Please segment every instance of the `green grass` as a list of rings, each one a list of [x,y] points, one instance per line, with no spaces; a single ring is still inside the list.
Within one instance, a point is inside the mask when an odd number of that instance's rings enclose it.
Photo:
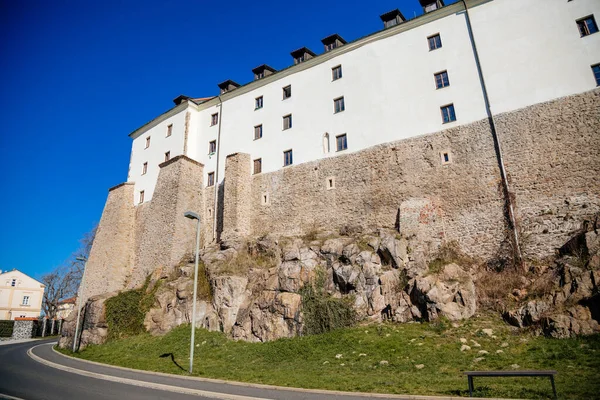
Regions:
[[[457,328],[446,322],[431,324],[384,324],[342,329],[324,334],[262,343],[235,342],[227,339],[220,333],[197,330],[194,372],[199,376],[274,385],[352,391],[430,395],[451,395],[468,396],[467,380],[461,373],[468,370],[510,370],[512,364],[518,364],[520,369],[557,369],[556,385],[560,398],[585,399],[598,398],[600,391],[600,335],[563,340],[534,337],[525,332],[517,332],[491,316],[465,321]],[[189,326],[180,326],[165,336],[155,337],[145,334],[113,341],[101,346],[91,346],[76,355],[85,359],[132,368],[187,375],[189,343]],[[551,387],[548,378],[475,378],[476,395],[486,397],[551,398]],[[460,338],[466,338],[472,350],[461,352]],[[482,332],[481,328],[494,328],[495,339]],[[487,350],[489,354],[480,356],[478,350]],[[170,352],[182,369],[171,361]],[[472,340],[478,342],[482,347],[474,347]],[[484,357],[483,361],[475,362],[476,357]],[[67,350],[60,350],[66,354],[72,354]],[[420,364],[425,366],[421,369],[415,368]]]

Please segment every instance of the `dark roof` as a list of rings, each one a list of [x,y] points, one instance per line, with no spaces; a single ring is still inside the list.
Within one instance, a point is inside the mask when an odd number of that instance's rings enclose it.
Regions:
[[[443,0],[420,0],[419,1],[422,7],[424,7],[427,5],[438,2],[439,1],[440,4],[443,8],[445,5]]]
[[[390,11],[381,15],[380,16],[381,20],[385,22],[385,21],[389,21],[394,19],[399,15],[404,22],[406,20],[402,13],[401,13],[399,9],[395,9],[395,10]],[[427,0],[425,1],[429,1],[431,0]]]
[[[177,105],[181,104],[184,101],[190,99],[190,97],[184,95],[180,95],[173,99],[174,104]]]
[[[272,71],[270,72],[275,72],[277,71],[273,68],[265,64],[263,64],[253,69],[252,70],[253,73],[257,74],[265,70]]]
[[[235,88],[240,87],[240,84],[237,83],[229,79],[218,84],[218,87],[221,89],[226,89],[231,85],[237,87]]]
[[[306,53],[307,53],[314,57],[316,54],[309,49],[305,47],[302,47],[302,48],[295,50],[290,53],[292,56],[292,57],[296,58]]]
[[[322,39],[321,42],[325,45],[327,45],[333,43],[337,40],[339,40],[341,43],[346,44],[347,42],[340,36],[336,33],[337,34],[333,34],[327,37]]]

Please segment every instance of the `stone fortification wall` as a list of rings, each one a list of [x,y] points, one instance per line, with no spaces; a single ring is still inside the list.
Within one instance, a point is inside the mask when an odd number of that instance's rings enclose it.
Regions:
[[[250,235],[253,230],[252,225],[253,212],[252,208],[253,204],[249,200],[252,196],[251,159],[250,155],[245,153],[236,153],[228,156],[226,160],[224,187],[224,191],[223,240],[230,237]]]
[[[423,237],[429,236],[429,240],[456,240],[470,253],[484,256],[494,254],[504,236],[503,202],[499,193],[500,175],[488,122],[481,121],[470,125],[453,128],[434,134],[376,146],[367,150],[290,167],[275,172],[251,176],[249,170],[249,156],[242,154],[231,155],[227,160],[224,206],[224,237],[234,231],[234,217],[240,231],[247,231],[256,236],[267,233],[288,235],[305,233],[317,228],[336,230],[346,226],[370,229],[378,227],[393,228],[399,223],[401,230],[404,223],[414,233],[415,223],[420,223]],[[249,193],[235,198],[237,212],[231,215],[230,206],[235,200],[227,196],[233,192],[231,186],[242,179],[230,179],[229,166],[234,163],[234,170],[240,171],[239,163],[248,164],[245,180],[250,184]],[[240,217],[240,202],[248,217]],[[449,162],[444,162],[443,153],[448,153]]]
[[[519,111],[500,115],[495,119],[500,139],[511,190],[515,197],[516,215],[519,222],[524,253],[528,256],[539,257],[550,255],[578,230],[582,228],[582,221],[593,219],[595,214],[600,213],[600,88],[593,91],[529,107]]]
[[[103,213],[99,223],[93,245],[86,264],[85,283],[81,294],[83,302],[92,296],[107,292],[121,289],[126,278],[130,274],[134,256],[134,234],[135,208],[132,202],[134,195],[134,183],[124,183],[110,189]]]
[[[184,255],[194,253],[195,243],[196,222],[184,217],[184,211],[192,211],[198,213],[202,219],[205,208],[203,197],[203,165],[185,156],[178,156],[162,164],[153,198],[148,204],[138,207],[136,227],[135,262],[126,286],[131,288],[139,286],[147,276],[159,267],[168,268],[178,264]]]

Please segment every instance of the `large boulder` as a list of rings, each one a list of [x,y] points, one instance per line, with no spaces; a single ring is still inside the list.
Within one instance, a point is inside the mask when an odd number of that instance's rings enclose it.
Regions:
[[[219,317],[223,332],[229,333],[236,322],[238,310],[247,298],[246,288],[248,281],[248,277],[232,276],[221,276],[211,279],[211,285],[213,289],[213,302],[216,311]]]

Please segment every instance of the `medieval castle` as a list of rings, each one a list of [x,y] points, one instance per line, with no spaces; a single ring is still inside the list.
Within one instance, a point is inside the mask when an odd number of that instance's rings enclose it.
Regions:
[[[543,257],[553,253],[584,221],[600,211],[600,84],[600,35],[595,17],[600,19],[600,3],[596,0],[463,0],[447,6],[440,0],[419,0],[426,13],[408,21],[398,9],[381,15],[384,29],[349,43],[337,34],[324,38],[322,55],[305,48],[292,51],[293,65],[279,72],[265,64],[253,69],[254,80],[242,86],[230,80],[219,84],[220,95],[207,98],[176,97],[174,107],[131,133],[132,149],[127,182],[110,189],[89,260],[83,298],[140,284],[155,268],[173,266],[193,250],[195,225],[183,215],[188,209],[200,214],[204,244],[243,236],[254,237],[266,234],[297,235],[315,229],[395,227],[428,241],[455,240],[469,253],[491,258],[508,238],[522,257]]]

